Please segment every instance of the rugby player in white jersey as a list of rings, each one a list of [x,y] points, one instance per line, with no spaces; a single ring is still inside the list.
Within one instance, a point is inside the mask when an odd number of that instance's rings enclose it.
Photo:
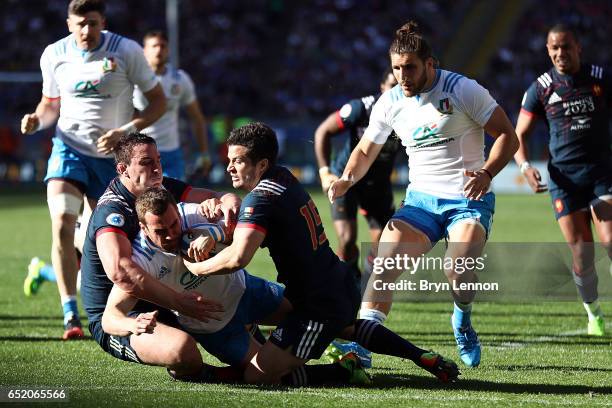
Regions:
[[[518,147],[518,141],[512,125],[502,109],[482,86],[476,82],[453,72],[437,69],[430,46],[418,30],[418,25],[411,20],[397,31],[390,48],[391,66],[399,84],[381,96],[373,108],[368,127],[359,143],[353,151],[341,178],[332,184],[328,194],[330,201],[345,194],[349,188],[364,176],[393,130],[399,136],[410,158],[410,181],[403,207],[397,211],[385,227],[380,240],[377,258],[391,258],[398,254],[417,257],[431,249],[443,237],[450,243],[445,256],[455,259],[462,257],[476,257],[480,255],[490,231],[494,207],[494,196],[490,189],[492,179],[509,161]],[[454,310],[451,320],[461,359],[469,368],[480,364],[481,345],[471,323],[471,310],[475,291],[453,288]],[[377,275],[372,275],[359,317],[383,322],[390,310],[392,302],[392,291],[375,292],[372,286],[374,280],[381,279],[385,282],[394,282],[403,271],[400,264]],[[477,280],[473,270],[467,269],[461,273],[449,267],[445,272],[450,283],[471,283]],[[484,160],[484,130],[495,139],[488,160]]]
[[[99,198],[116,174],[114,160],[110,155],[115,144],[121,136],[147,127],[162,115],[166,107],[163,91],[142,53],[141,47],[135,42],[105,30],[105,3],[101,0],[72,0],[69,5],[67,23],[70,35],[46,47],[40,61],[43,80],[42,97],[35,112],[25,115],[21,122],[21,133],[30,134],[51,126],[59,117],[45,179],[47,186],[47,198],[52,227],[52,245],[51,256],[64,313],[64,339],[83,337],[76,301],[78,263],[75,249],[75,227],[78,215],[85,195],[85,213],[90,213]],[[137,119],[133,119],[132,91],[137,84],[144,92],[149,104]],[[35,277],[29,282],[38,282]],[[41,268],[34,264],[36,271]]]
[[[167,100],[167,110],[160,119],[142,131],[156,140],[161,157],[164,175],[185,181],[185,165],[179,132],[179,108],[184,107],[192,126],[192,131],[199,148],[195,169],[198,172],[206,171],[210,164],[210,159],[208,150],[206,121],[197,100],[193,82],[188,74],[184,71],[175,67],[168,63],[168,40],[166,34],[162,31],[155,30],[147,33],[143,39],[143,49],[146,60],[155,73],[162,87]],[[133,97],[134,106],[140,111],[146,108],[148,104],[147,99],[140,88],[136,86]]]
[[[223,312],[217,315],[218,320],[200,321],[178,313],[178,321],[183,328],[210,353],[223,362],[233,367],[242,368],[248,364],[261,346],[250,334],[247,326],[254,323],[277,324],[291,309],[291,304],[283,295],[284,289],[281,285],[252,275],[242,269],[235,273],[213,276],[198,276],[191,273],[184,264],[182,252],[196,260],[204,260],[217,243],[231,241],[231,231],[220,223],[211,222],[199,212],[199,204],[185,203],[177,204],[169,191],[154,187],[147,190],[135,200],[141,230],[138,236],[132,243],[132,260],[150,275],[179,292],[192,291],[207,299],[216,299],[222,304]],[[119,336],[149,334],[157,330],[157,312],[131,313],[138,299],[127,294],[115,285],[109,296],[102,320],[102,325],[106,333]],[[182,247],[181,235],[190,232],[204,234],[192,242],[188,250]],[[199,381],[214,380],[219,378],[208,378],[208,367],[204,366]]]

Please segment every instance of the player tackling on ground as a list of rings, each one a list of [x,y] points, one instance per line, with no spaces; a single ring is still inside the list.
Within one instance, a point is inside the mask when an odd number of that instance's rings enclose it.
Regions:
[[[278,281],[285,284],[285,297],[291,302],[293,309],[276,328],[245,370],[245,381],[255,383],[280,383],[296,385],[314,385],[368,380],[351,377],[361,370],[348,371],[337,364],[317,365],[304,365],[308,360],[319,358],[325,349],[335,337],[356,341],[373,352],[406,358],[445,381],[455,380],[459,374],[456,364],[438,354],[421,349],[374,321],[356,319],[360,296],[355,277],[347,264],[341,261],[330,248],[317,208],[311,198],[298,181],[286,168],[276,165],[278,144],[274,130],[261,123],[252,123],[232,131],[228,140],[228,169],[234,187],[248,192],[242,203],[232,244],[207,261],[186,265],[196,275],[235,273],[248,264],[259,247],[267,247],[278,273]]]
[[[417,24],[411,21],[398,30],[390,47],[391,66],[399,84],[382,95],[374,106],[368,127],[350,158],[341,178],[331,185],[329,195],[331,202],[342,196],[365,175],[391,133],[395,131],[405,147],[410,160],[410,180],[403,207],[396,212],[382,231],[377,257],[392,258],[399,254],[417,257],[431,249],[440,239],[445,238],[450,242],[445,256],[452,258],[479,256],[490,232],[495,198],[490,189],[492,178],[506,165],[519,146],[513,127],[502,109],[482,86],[475,81],[453,72],[437,69],[430,46],[418,30]],[[454,310],[451,321],[462,361],[470,368],[480,364],[481,346],[471,322],[471,313],[474,290],[453,290]],[[377,276],[372,275],[362,306],[360,317],[383,323],[391,309],[392,291],[375,292],[372,287],[374,278],[393,283],[404,270],[392,268]],[[471,269],[460,274],[449,268],[445,272],[450,282],[471,283],[477,279]],[[484,130],[496,139],[488,160],[484,161]]]
[[[529,164],[526,140],[539,116],[545,120],[550,132],[548,169],[549,173],[548,189],[551,195],[554,212],[563,235],[570,246],[573,257],[572,275],[588,315],[587,331],[589,335],[603,336],[606,332],[603,316],[598,300],[598,279],[594,263],[594,248],[591,221],[602,244],[607,248],[608,256],[612,258],[612,161],[610,133],[610,111],[612,99],[612,88],[608,71],[597,65],[582,64],[580,58],[581,48],[575,33],[567,26],[559,24],[551,28],[547,36],[547,48],[553,67],[532,83],[525,93],[517,122],[516,132],[521,144],[514,158],[534,192],[541,193],[547,190],[537,169]]]

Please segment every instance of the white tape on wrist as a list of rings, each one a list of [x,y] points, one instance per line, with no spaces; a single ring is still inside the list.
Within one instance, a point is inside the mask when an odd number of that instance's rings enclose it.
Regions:
[[[342,180],[350,182],[351,185],[354,184],[354,177],[351,173],[350,175],[345,173],[345,175],[344,173],[340,179],[341,180]]]
[[[330,170],[329,166],[324,166],[320,168],[319,167],[318,173],[319,171],[319,175],[321,178],[329,174],[330,174]]]
[[[124,132],[124,134],[129,135],[129,134],[138,132],[138,130],[136,126],[135,126],[133,122],[128,122],[119,128],[120,130]]]
[[[523,174],[525,174],[526,170],[532,167],[529,161],[524,161],[520,166],[520,172]]]

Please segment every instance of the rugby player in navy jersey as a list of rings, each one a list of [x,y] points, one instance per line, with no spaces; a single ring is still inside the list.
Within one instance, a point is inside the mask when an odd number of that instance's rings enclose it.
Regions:
[[[547,48],[553,67],[535,80],[525,93],[515,130],[520,141],[520,147],[515,156],[515,160],[534,192],[539,193],[549,190],[556,219],[573,255],[573,276],[588,315],[587,331],[589,335],[603,336],[606,332],[603,316],[598,300],[598,279],[594,264],[593,234],[591,228],[592,223],[600,240],[612,258],[612,173],[609,124],[612,90],[609,73],[600,66],[582,63],[580,58],[581,48],[575,32],[567,26],[559,24],[551,28],[547,36]],[[550,132],[548,169],[549,173],[548,187],[543,183],[540,172],[529,164],[526,138],[531,132],[539,116],[545,120]]]
[[[332,203],[331,208],[334,227],[339,241],[337,253],[340,258],[355,268],[358,274],[359,249],[356,244],[357,236],[357,225],[356,218],[358,207],[368,222],[371,243],[378,243],[383,227],[394,212],[393,193],[390,179],[397,153],[402,149],[399,138],[390,138],[366,175],[350,192]],[[315,131],[315,151],[323,190],[326,194],[331,183],[340,177],[352,151],[359,141],[368,124],[371,111],[380,94],[351,100],[326,118]],[[345,131],[350,130],[350,136],[343,145],[342,149],[331,163],[331,138]],[[384,73],[380,83],[381,94],[390,89],[398,83],[389,67]],[[368,256],[368,264],[364,270],[365,276],[371,271],[371,258]],[[361,280],[367,282],[367,275]]]
[[[297,385],[315,385],[352,382],[365,383],[370,382],[353,354],[336,364],[304,365],[309,359],[318,359],[333,339],[337,337],[356,341],[373,352],[407,358],[444,381],[454,381],[459,374],[456,364],[436,353],[420,349],[376,322],[369,320],[355,320],[361,299],[355,277],[346,263],[342,262],[330,248],[318,211],[312,199],[288,169],[277,165],[278,144],[274,130],[262,123],[251,123],[232,131],[227,141],[229,162],[228,169],[234,187],[248,192],[242,203],[232,244],[207,261],[186,264],[193,274],[201,275],[233,273],[248,265],[259,246],[267,247],[278,273],[277,280],[285,285],[285,297],[291,302],[293,309],[276,328],[246,369],[244,376],[246,382]]]
[[[112,181],[95,208],[88,226],[81,265],[82,271],[81,295],[89,321],[89,331],[104,351],[119,359],[152,365],[166,366],[173,377],[180,379],[201,379],[204,372],[208,381],[211,376],[210,370],[203,363],[195,341],[185,332],[174,327],[178,325],[173,314],[161,309],[155,332],[147,335],[112,336],[103,331],[101,320],[113,284],[133,296],[202,320],[212,319],[220,308],[218,304],[191,293],[178,293],[149,275],[132,260],[132,240],[137,236],[140,229],[135,209],[135,199],[148,188],[163,186],[179,201],[198,202],[211,198],[224,203],[226,215],[237,210],[240,200],[233,194],[224,194],[202,189],[194,189],[181,181],[163,177],[160,161],[160,155],[152,138],[143,134],[133,133],[121,138],[114,148],[118,176]],[[133,309],[136,314],[154,310],[151,304],[141,302]]]

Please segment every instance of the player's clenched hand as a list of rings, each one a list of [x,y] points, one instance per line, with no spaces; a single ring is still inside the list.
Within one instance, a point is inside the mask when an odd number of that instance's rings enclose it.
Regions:
[[[110,154],[119,140],[125,133],[122,129],[112,129],[107,132],[103,135],[97,140],[97,151],[102,154]]]
[[[158,311],[156,309],[155,311],[146,313],[142,313],[138,315],[135,319],[134,325],[134,329],[132,331],[134,334],[139,335],[144,333],[148,333],[150,334],[154,332],[154,328],[156,327]]]
[[[321,183],[322,189],[324,193],[327,193],[329,189],[333,182],[337,181],[339,178],[338,176],[330,172],[329,173],[320,175],[321,179]]]
[[[333,182],[332,182],[327,193],[328,193],[328,198],[331,204],[335,199],[342,196],[346,194],[346,193],[353,183],[349,180],[346,180],[341,178]]]
[[[205,217],[210,221],[212,221],[222,216],[223,215],[222,208],[222,202],[217,198],[212,198],[204,201],[200,203],[198,207],[197,212]]]
[[[203,261],[207,259],[211,250],[215,247],[215,242],[211,236],[207,234],[199,237],[192,241],[187,251],[187,254],[189,257],[197,262]]]
[[[464,187],[464,193],[465,197],[471,200],[478,200],[484,196],[487,192],[491,184],[491,178],[487,172],[481,169],[477,171],[464,170],[464,175],[469,178]]]
[[[38,117],[35,113],[31,113],[23,116],[20,127],[22,134],[31,134],[37,131],[40,124],[40,121]]]
[[[185,315],[202,321],[207,323],[210,319],[219,320],[218,313],[223,312],[223,307],[219,302],[212,300],[203,298],[200,294],[190,291],[179,294],[177,309],[178,312]]]
[[[537,169],[533,167],[528,167],[530,168],[525,169],[523,173],[528,183],[532,189],[536,193],[541,193],[547,191],[547,184],[542,183],[541,174]]]

